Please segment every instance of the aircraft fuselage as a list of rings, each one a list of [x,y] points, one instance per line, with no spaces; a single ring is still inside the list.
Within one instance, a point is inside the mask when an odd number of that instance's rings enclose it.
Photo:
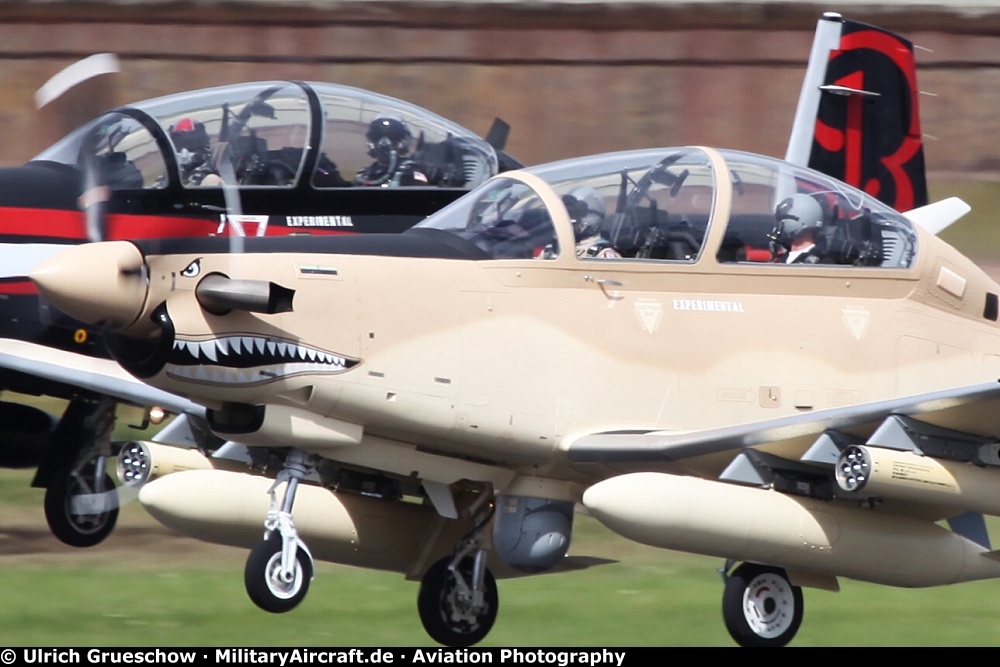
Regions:
[[[207,404],[221,416],[225,404],[268,405],[264,412],[281,407],[310,414],[321,432],[326,419],[332,432],[349,423],[366,435],[408,441],[454,455],[475,457],[526,470],[543,468],[560,477],[558,450],[575,435],[646,425],[651,430],[681,432],[750,422],[942,389],[1000,377],[997,323],[983,316],[984,306],[1000,289],[980,270],[932,236],[921,235],[922,261],[912,270],[731,265],[686,265],[534,260],[482,261],[401,256],[389,243],[406,243],[404,237],[357,239],[345,255],[337,251],[347,239],[311,240],[297,252],[284,252],[295,240],[261,256],[250,242],[243,256],[206,243],[190,252],[178,241],[168,254],[147,254],[150,294],[131,329],[152,332],[151,314],[163,302],[174,329],[172,351],[148,382]],[[202,277],[215,273],[278,284],[295,292],[292,311],[271,315],[236,311],[215,315],[202,308],[194,290]],[[335,459],[343,441],[318,435],[310,448]]]

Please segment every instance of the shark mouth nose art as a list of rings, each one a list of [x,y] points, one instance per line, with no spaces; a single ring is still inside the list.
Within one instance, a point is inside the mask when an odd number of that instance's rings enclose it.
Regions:
[[[274,381],[294,374],[337,374],[348,370],[357,364],[358,360],[328,352],[286,340],[250,335],[231,335],[204,340],[174,340],[165,372],[169,375],[191,381],[214,384],[235,385],[254,384]]]

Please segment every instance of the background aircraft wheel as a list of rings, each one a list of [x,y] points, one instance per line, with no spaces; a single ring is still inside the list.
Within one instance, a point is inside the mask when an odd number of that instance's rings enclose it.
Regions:
[[[780,647],[788,643],[795,635],[802,621],[804,610],[801,588],[791,585],[783,569],[746,563],[741,565],[727,578],[723,598],[723,615],[727,629],[735,641],[743,647]]]
[[[487,570],[485,574],[484,600],[482,606],[475,606],[460,597],[456,577],[448,568],[451,557],[440,560],[433,564],[422,579],[418,599],[418,611],[425,630],[432,639],[446,646],[463,647],[474,645],[483,639],[490,631],[498,613],[498,593],[494,576]],[[465,558],[458,567],[466,582],[471,582],[473,565],[473,558]]]
[[[251,551],[246,563],[244,575],[246,589],[249,597],[259,608],[272,613],[284,613],[296,607],[305,598],[312,576],[312,564],[302,549],[296,549],[296,563],[291,581],[285,581],[281,576],[281,562],[282,540],[278,532],[272,532],[270,536],[259,544]]]
[[[76,547],[91,547],[101,542],[114,530],[119,512],[117,505],[106,511],[93,514],[72,514],[72,496],[93,493],[96,487],[95,478],[74,473],[71,465],[58,471],[52,478],[47,487],[44,499],[44,510],[47,522],[52,533],[65,544]],[[104,491],[114,490],[115,486],[111,477],[105,473],[102,487]]]

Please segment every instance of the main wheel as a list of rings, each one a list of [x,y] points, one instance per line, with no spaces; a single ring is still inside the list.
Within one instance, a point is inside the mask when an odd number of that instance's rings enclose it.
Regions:
[[[441,644],[454,647],[466,647],[478,643],[489,633],[498,614],[498,593],[494,576],[487,569],[484,580],[483,604],[475,605],[461,596],[456,577],[447,567],[452,558],[444,558],[433,564],[422,579],[418,599],[418,610],[423,626],[430,637]],[[460,572],[467,584],[472,582],[473,558],[465,558],[459,566]]]
[[[297,549],[295,565],[289,578],[282,577],[281,568],[282,540],[278,532],[273,532],[250,552],[245,567],[244,577],[246,590],[251,600],[260,608],[271,613],[284,613],[296,607],[304,598],[307,593],[312,576],[312,565],[309,558],[302,549]]]
[[[72,510],[73,497],[97,492],[96,477],[83,475],[74,472],[72,466],[66,466],[54,474],[46,490],[44,500],[44,511],[47,522],[52,533],[65,544],[76,547],[91,547],[103,541],[114,530],[119,512],[117,505],[105,511],[91,514],[74,514]],[[110,475],[103,473],[101,492],[114,490],[115,486]]]
[[[800,626],[804,611],[802,588],[791,585],[783,569],[746,563],[741,565],[727,578],[723,598],[723,615],[727,629],[737,643],[746,647],[781,647],[791,641]]]

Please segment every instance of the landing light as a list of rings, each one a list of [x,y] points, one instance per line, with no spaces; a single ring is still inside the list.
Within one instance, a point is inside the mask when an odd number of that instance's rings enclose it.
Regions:
[[[148,416],[149,422],[154,425],[158,425],[163,422],[167,415],[167,412],[162,408],[157,406],[149,407]]]

